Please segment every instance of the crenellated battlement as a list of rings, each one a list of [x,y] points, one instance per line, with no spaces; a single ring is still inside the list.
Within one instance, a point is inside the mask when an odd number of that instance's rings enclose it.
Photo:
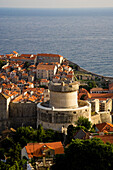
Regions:
[[[70,83],[63,83],[65,82],[60,83],[56,83],[50,82],[49,86],[49,90],[51,91],[58,92],[70,92],[77,91],[79,88],[79,83],[75,81],[76,82]]]

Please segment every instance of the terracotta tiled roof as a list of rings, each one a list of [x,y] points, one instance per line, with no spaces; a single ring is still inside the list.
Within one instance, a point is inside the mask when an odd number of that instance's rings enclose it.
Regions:
[[[24,61],[30,60],[34,60],[35,58],[35,56],[31,57],[32,58],[28,57],[14,57],[16,56],[12,57],[12,59],[19,60],[26,60]]]
[[[38,157],[42,156],[42,150],[48,149],[46,148],[53,149],[55,151],[55,155],[58,154],[64,154],[64,150],[63,146],[61,142],[53,142],[51,143],[30,143],[26,145],[28,146],[25,146],[29,159],[30,158],[34,157],[32,156]]]
[[[67,78],[73,78],[73,75],[66,75]]]
[[[60,79],[60,77],[56,76],[55,75],[54,79]]]
[[[106,122],[102,123],[96,124],[97,129],[100,131],[102,131],[105,126],[106,126]]]
[[[108,135],[100,136],[96,135],[92,137],[100,138],[104,143],[108,142],[113,143],[113,135]]]
[[[49,80],[45,79],[41,79],[40,82],[49,82]]]
[[[1,76],[1,79],[5,80],[6,78],[6,76]]]
[[[109,90],[113,90],[113,83],[112,83],[110,84],[109,85]]]
[[[88,100],[86,99],[91,98],[91,94],[86,90],[87,89],[81,88],[79,93],[78,96],[79,100],[83,94],[84,96],[85,94],[85,100]]]
[[[22,95],[20,95],[13,100],[11,101],[14,102],[18,102],[22,99]]]
[[[110,132],[110,131],[113,132],[113,125],[110,123],[105,122],[103,123],[97,124],[95,125],[96,127],[99,131],[100,132],[104,131],[105,129],[108,133],[108,131]],[[108,130],[107,126],[108,127],[110,127],[109,130]]]
[[[40,65],[40,63],[37,67],[37,70],[54,70],[55,66],[56,65]]]
[[[21,54],[20,58],[21,57],[29,57],[27,58],[31,57],[32,54]]]
[[[5,93],[1,93],[2,96],[7,99],[9,98],[9,96],[4,94]]]
[[[63,56],[56,54],[50,54],[40,53],[42,54],[37,54],[37,56],[38,56],[51,57],[63,57]]]
[[[28,73],[22,73],[22,76],[28,76]]]
[[[13,54],[6,54],[7,58],[9,56],[13,56]]]
[[[12,72],[16,73],[18,71],[14,70]]]
[[[91,91],[103,91],[103,88],[92,88]]]
[[[25,84],[26,82],[26,81],[22,79],[17,82],[19,84]]]
[[[31,68],[35,68],[37,66],[33,65],[28,66]]]
[[[91,93],[90,96],[91,94],[91,98],[96,98],[94,99],[98,98],[96,99],[103,98],[107,98],[105,99],[109,98],[113,98],[113,93]]]
[[[18,54],[16,51],[13,51],[13,53]]]

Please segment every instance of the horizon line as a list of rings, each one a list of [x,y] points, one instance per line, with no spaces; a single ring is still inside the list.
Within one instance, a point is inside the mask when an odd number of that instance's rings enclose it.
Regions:
[[[0,7],[0,8],[11,9],[104,9],[113,8],[113,7],[68,7],[70,8],[64,7],[51,7],[53,8],[49,7],[51,8],[47,7],[37,7],[39,8],[35,7]]]

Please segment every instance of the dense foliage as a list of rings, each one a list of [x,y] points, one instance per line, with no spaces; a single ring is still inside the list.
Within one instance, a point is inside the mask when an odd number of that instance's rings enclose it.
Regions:
[[[68,148],[66,149],[65,150],[65,154],[56,157],[55,164],[52,168],[54,170],[63,170],[61,169],[70,170],[76,170],[74,169],[81,170],[94,170],[96,169],[101,170],[101,169],[105,170],[109,170],[113,169],[113,145],[108,143],[104,144],[100,139],[94,138],[93,139],[83,140],[77,139],[72,141]]]
[[[88,120],[89,119],[82,116],[81,115],[75,123],[77,126],[84,126],[86,131],[88,131],[91,127],[91,122]]]
[[[86,89],[89,93],[91,89],[95,87],[97,87],[97,81],[95,81],[91,80],[93,81],[89,80],[87,81],[87,85],[80,85],[80,88],[83,88]]]
[[[42,126],[40,125],[39,124],[38,129],[34,129],[31,127],[22,127],[18,128],[14,137],[14,139],[15,141],[20,143],[21,147],[24,147],[27,143],[34,142],[49,142],[62,141],[63,143],[63,134],[59,132],[52,130],[53,129],[44,130]]]
[[[67,134],[65,142],[65,145],[69,144],[72,140],[73,138],[74,140],[74,135],[75,135],[77,131],[81,129],[85,131],[91,130],[92,132],[91,126],[91,122],[88,120],[89,119],[82,116],[80,117],[79,117],[77,121],[76,120],[75,125],[77,126],[69,125],[67,129]]]
[[[6,162],[0,161],[0,170],[16,170],[14,169],[18,170],[22,169],[23,170],[26,165],[27,161],[26,159],[22,159],[21,161],[21,150],[27,143],[34,142],[49,142],[62,141],[64,140],[63,135],[62,133],[57,132],[50,129],[48,130],[44,130],[42,126],[40,125],[39,124],[38,129],[34,129],[31,127],[30,126],[26,127],[19,127],[14,135],[10,137],[6,137],[6,138],[1,140],[0,143],[0,159],[4,160],[6,156],[7,158]]]
[[[88,84],[89,88],[91,89],[95,87],[96,87],[96,82],[94,81],[89,81]]]

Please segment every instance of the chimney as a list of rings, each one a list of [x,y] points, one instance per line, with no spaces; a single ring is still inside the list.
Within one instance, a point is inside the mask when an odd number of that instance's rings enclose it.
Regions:
[[[43,166],[45,167],[46,164],[45,153],[43,153]]]

